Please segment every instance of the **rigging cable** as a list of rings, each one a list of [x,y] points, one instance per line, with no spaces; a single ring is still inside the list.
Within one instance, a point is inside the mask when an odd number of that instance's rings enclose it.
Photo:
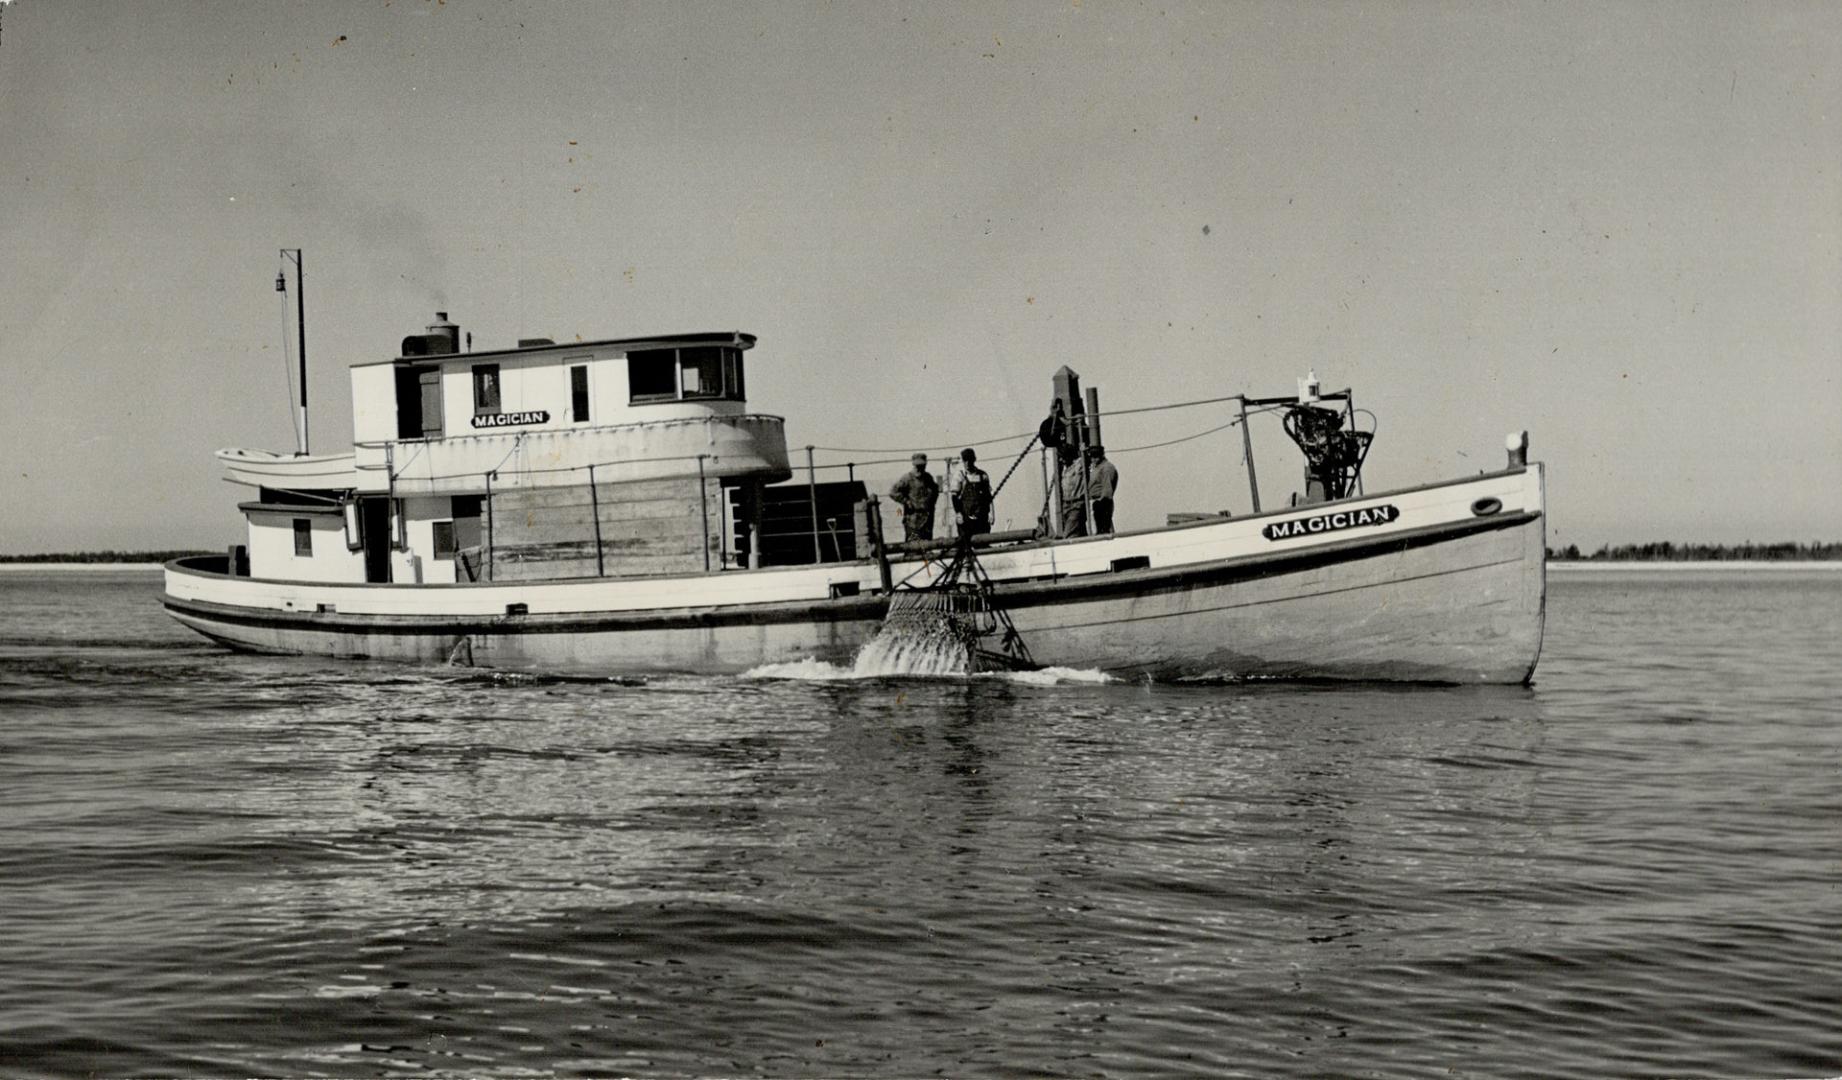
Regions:
[[[614,459],[593,463],[593,467],[602,468],[670,462],[694,462],[701,458],[709,463],[721,460],[721,455],[698,454],[694,455],[664,455],[641,458]],[[1123,454],[1169,446],[1204,437],[1239,425],[1241,418],[1237,417],[1227,423],[1175,439],[1137,446],[1116,448],[1109,452]],[[819,470],[908,463],[908,457],[892,457],[842,463],[820,463],[814,466]],[[591,466],[585,465],[564,465],[546,468],[523,468],[511,470],[514,475],[539,475],[583,471]],[[1036,443],[1036,433],[1029,433],[1030,441],[1014,462],[999,485],[1000,490]],[[504,469],[504,464],[522,449],[525,432],[513,437],[515,443],[491,472],[498,473]],[[483,475],[481,470],[425,476],[416,479],[432,481],[455,479]],[[1249,410],[1248,417],[1274,411],[1286,406],[1272,405]],[[970,445],[987,445],[1025,436],[1013,436],[1005,439],[988,440]],[[395,476],[401,478],[404,474],[407,461],[397,468]],[[1142,412],[1165,408],[1160,406],[1126,411]],[[1215,400],[1220,401],[1237,400],[1231,397]],[[368,466],[357,466],[362,469]]]
[[[978,447],[1001,444],[1032,436],[1036,432],[1024,432],[975,442],[923,447],[895,448],[841,448],[815,445],[812,449],[843,453],[881,453],[896,454],[908,452],[946,452],[962,446]],[[1245,395],[1237,394],[1222,397],[1118,410],[1110,410],[1080,414],[1089,418],[1101,418],[1175,409],[1245,400]]]
[[[292,378],[293,368],[289,358],[288,339],[289,314],[285,289],[280,292],[283,298],[282,309],[282,334],[284,379],[287,390],[286,400],[291,428],[295,435],[296,446],[301,445],[300,418],[293,404],[296,399]]]

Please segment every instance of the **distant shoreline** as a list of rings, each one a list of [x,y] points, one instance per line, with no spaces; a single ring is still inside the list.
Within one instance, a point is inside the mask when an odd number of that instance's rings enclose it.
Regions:
[[[1613,572],[1622,570],[1663,571],[1706,571],[1729,570],[1757,571],[1792,570],[1818,571],[1823,570],[1842,571],[1842,561],[1834,560],[1639,560],[1550,560],[1547,564],[1549,571],[1572,572]]]
[[[116,563],[94,562],[0,562],[0,573],[12,573],[41,571],[62,573],[83,572],[103,573],[128,571],[143,572],[156,572],[161,570],[164,564],[156,562],[128,562]]]

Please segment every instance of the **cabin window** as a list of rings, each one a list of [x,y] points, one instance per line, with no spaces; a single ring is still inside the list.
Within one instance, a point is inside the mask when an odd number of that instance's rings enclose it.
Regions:
[[[433,533],[434,559],[447,560],[452,558],[457,551],[455,523],[451,521],[436,521],[432,523]]]
[[[743,367],[740,349],[727,348],[722,350],[724,361],[726,396],[731,400],[744,401],[746,397],[743,381]]]
[[[632,403],[642,403],[682,400],[744,400],[742,363],[739,349],[717,346],[697,346],[680,349],[637,350],[627,356]]]
[[[501,412],[501,386],[500,367],[496,364],[473,365],[472,373],[475,416],[494,414]]]
[[[294,552],[297,557],[312,557],[312,532],[310,519],[292,519],[292,526],[294,546]]]
[[[683,398],[687,400],[720,398],[724,396],[722,350],[717,347],[696,347],[679,350],[682,379]]]
[[[451,511],[454,521],[454,542],[457,549],[478,548],[482,542],[481,524],[483,501],[481,495],[455,496],[451,498]]]
[[[586,422],[590,419],[589,404],[588,369],[586,365],[579,365],[570,367],[571,397],[571,418],[574,423]]]
[[[676,349],[636,350],[627,356],[631,400],[636,403],[677,399],[678,381]]]

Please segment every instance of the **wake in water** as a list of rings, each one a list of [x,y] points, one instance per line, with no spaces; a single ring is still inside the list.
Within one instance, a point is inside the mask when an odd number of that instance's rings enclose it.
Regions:
[[[964,632],[947,619],[925,621],[916,620],[897,624],[885,624],[874,638],[859,649],[852,672],[858,677],[899,676],[933,677],[969,675],[972,670],[972,654],[977,640],[968,641]]]
[[[992,678],[1021,684],[1049,686],[1070,683],[1098,684],[1116,681],[1102,671],[1052,667],[1030,670],[972,671],[972,649],[962,632],[943,620],[931,623],[917,620],[883,627],[871,641],[862,646],[849,667],[809,658],[791,662],[762,665],[746,672],[744,678],[833,681],[885,678],[922,678],[945,679]]]
[[[969,549],[964,549],[949,571],[930,588],[896,591],[876,635],[859,650],[850,669],[811,659],[791,663],[763,665],[746,673],[747,677],[826,680],[900,677],[957,678],[986,675],[1039,685],[1052,685],[1063,682],[1106,682],[1112,679],[1099,671],[1036,668],[1013,624],[990,600],[988,593],[968,584],[948,588],[965,569],[983,580]],[[1001,652],[985,651],[980,642],[1002,632]]]
[[[748,679],[773,679],[795,681],[846,681],[882,678],[986,679],[999,680],[1021,685],[1048,686],[1081,684],[1096,685],[1117,682],[1114,677],[1096,669],[1077,669],[1054,666],[1022,671],[992,671],[969,674],[962,669],[951,672],[922,673],[909,670],[866,670],[861,663],[863,652],[859,653],[859,662],[847,667],[811,658],[796,661],[761,665],[744,673],[742,677]]]

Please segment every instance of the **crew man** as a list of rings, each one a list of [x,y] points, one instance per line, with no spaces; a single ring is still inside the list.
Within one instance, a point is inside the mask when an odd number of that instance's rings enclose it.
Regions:
[[[933,538],[933,518],[939,492],[937,479],[927,471],[927,454],[917,452],[912,457],[913,469],[898,480],[890,491],[890,496],[897,506],[903,522],[906,541],[929,540]]]
[[[976,465],[976,453],[971,447],[961,451],[962,469],[950,482],[950,494],[961,538],[965,539],[991,532],[993,493],[989,474]]]
[[[1062,514],[1060,536],[1065,537],[1078,537],[1086,534],[1086,505],[1087,477],[1084,471],[1080,453],[1073,446],[1063,443],[1058,454],[1061,463],[1060,486]]]
[[[1092,530],[1096,535],[1114,533],[1113,519],[1114,498],[1118,485],[1118,475],[1116,467],[1105,456],[1104,446],[1096,443],[1087,448],[1087,482],[1092,504],[1093,526]]]

